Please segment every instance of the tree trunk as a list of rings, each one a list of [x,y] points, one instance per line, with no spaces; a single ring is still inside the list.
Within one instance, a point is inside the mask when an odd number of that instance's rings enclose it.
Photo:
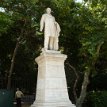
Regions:
[[[81,92],[79,97],[76,102],[76,107],[82,107],[82,105],[86,96],[87,91],[87,87],[89,83],[89,78],[90,72],[91,74],[90,68],[88,68],[84,75],[84,79],[82,85]],[[102,41],[99,45],[98,43],[96,54],[95,52],[96,56],[96,57],[93,58],[93,61],[91,67],[92,68],[96,67],[95,66],[95,64],[99,56],[101,47],[104,43],[104,41]]]
[[[76,107],[82,107],[83,102],[86,96],[87,91],[87,87],[89,83],[89,80],[90,70],[87,70],[84,75],[84,79],[82,85],[80,96],[77,100],[76,103]]]
[[[20,35],[18,39],[17,37],[17,41],[16,46],[14,50],[13,56],[12,57],[11,64],[8,76],[7,89],[11,89],[11,78],[14,67],[15,62],[15,58],[20,44],[21,39],[23,35],[24,29],[21,29]],[[23,28],[25,26],[26,22],[26,20],[24,20],[24,23]]]
[[[13,56],[12,57],[11,64],[8,76],[7,85],[7,89],[11,89],[11,78],[14,67],[15,61],[15,59],[19,45],[20,40],[20,36],[17,40],[16,46],[14,50]]]
[[[73,88],[73,92],[75,100],[76,101],[77,101],[77,97],[76,88],[79,78],[79,76],[75,68],[76,67],[74,67],[71,65],[70,65],[69,61],[67,64],[66,62],[67,66],[68,64],[69,66],[74,72],[76,77]]]

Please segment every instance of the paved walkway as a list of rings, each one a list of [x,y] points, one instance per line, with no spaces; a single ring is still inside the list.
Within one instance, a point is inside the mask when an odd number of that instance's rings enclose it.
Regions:
[[[24,103],[23,105],[22,103],[22,107],[30,107],[32,105],[28,103]],[[13,106],[16,107],[16,105]]]
[[[22,107],[30,107],[31,104],[23,104]]]

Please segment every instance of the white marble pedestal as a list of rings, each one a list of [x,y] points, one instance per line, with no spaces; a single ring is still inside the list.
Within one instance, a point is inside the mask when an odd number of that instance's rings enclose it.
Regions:
[[[48,51],[50,50],[42,52],[40,56],[35,59],[38,64],[38,72],[37,87],[36,98],[34,102],[31,106],[32,107],[75,107],[75,105],[73,105],[69,99],[67,89],[65,73],[64,66],[64,62],[67,57],[66,55],[62,54],[58,51]]]

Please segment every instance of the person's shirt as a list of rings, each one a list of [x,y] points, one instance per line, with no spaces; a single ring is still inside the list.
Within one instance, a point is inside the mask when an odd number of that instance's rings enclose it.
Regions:
[[[20,91],[16,91],[15,97],[17,98],[21,98],[23,95],[24,94]]]

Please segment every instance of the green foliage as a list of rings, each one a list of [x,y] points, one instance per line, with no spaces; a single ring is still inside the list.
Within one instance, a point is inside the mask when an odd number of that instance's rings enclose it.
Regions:
[[[16,64],[20,65],[19,62],[20,64],[21,58],[22,60],[25,56],[29,58],[23,61],[27,62],[24,66],[24,62],[22,65],[23,65],[22,69],[20,66],[19,69],[21,71],[26,71],[23,69],[26,69],[26,66],[30,65],[29,63],[32,62],[31,65],[27,71],[29,72],[34,70],[30,70],[33,69],[34,69],[34,61],[32,61],[35,55],[39,53],[39,50],[37,53],[36,49],[38,50],[40,42],[41,42],[41,33],[39,33],[39,26],[37,21],[38,19],[38,11],[36,3],[39,1],[30,0],[32,1],[21,0],[17,1],[16,0],[12,0],[10,1],[2,1],[0,4],[3,7],[1,8],[5,8],[5,12],[4,13],[0,13],[0,37],[0,65],[1,69],[0,70],[0,74],[5,75],[6,72],[7,74],[10,66],[10,63],[13,53],[16,43],[17,39],[20,37],[21,37],[19,50],[17,54],[15,61],[15,68],[12,74],[17,74],[19,75],[23,73],[19,72],[17,72],[18,65],[17,67]],[[22,47],[23,47],[24,52],[22,52],[21,51]],[[20,56],[20,51],[21,53],[23,54]],[[20,58],[17,57],[19,54]],[[16,73],[14,73],[15,72],[16,70]],[[17,63],[18,61],[19,63]],[[33,65],[33,68],[32,67]]]
[[[6,33],[10,26],[12,26],[13,22],[11,19],[11,16],[10,16],[3,12],[0,12],[0,35],[1,37],[2,33]]]
[[[107,72],[103,71],[101,71],[97,73],[97,75],[92,78],[91,78],[89,87],[91,88],[89,88],[92,92],[92,90],[99,91],[97,90],[102,91],[107,90],[107,87],[104,86],[107,86],[107,81],[106,83],[107,79]],[[104,63],[103,62],[103,64],[104,64]],[[105,62],[105,64],[106,64],[106,63]],[[104,68],[105,68],[105,67],[104,66]]]
[[[40,54],[41,49],[43,46],[43,35],[44,34],[39,31],[39,23],[41,16],[44,12],[46,7],[51,7],[53,11],[52,13],[55,17],[57,22],[60,24],[61,28],[61,33],[59,38],[59,42],[60,50],[68,56],[67,61],[77,69],[77,71],[81,71],[83,74],[87,68],[91,69],[93,75],[95,71],[101,71],[106,69],[106,64],[100,68],[94,65],[96,65],[96,63],[101,63],[103,61],[107,61],[107,27],[107,5],[106,0],[101,0],[98,2],[99,0],[93,0],[88,4],[86,5],[87,2],[83,3],[85,4],[76,3],[72,0],[2,0],[2,2],[0,2],[0,6],[4,8],[5,12],[4,13],[0,12],[0,71],[4,75],[9,70],[11,58],[12,58],[14,47],[15,49],[16,42],[19,37],[21,37],[19,50],[18,51],[15,62],[15,67],[13,72],[13,76],[18,77],[24,78],[24,74],[25,74],[25,78],[29,77],[29,74],[34,80],[34,73],[36,68],[34,60],[34,58]],[[66,70],[68,82],[70,87],[71,86],[73,86],[73,82],[72,85],[71,84],[71,76],[72,76],[72,80],[74,83],[75,76],[70,75],[69,73],[70,69],[66,65]],[[98,53],[98,48],[100,44],[101,46]],[[80,82],[79,85],[79,89],[81,85],[81,83]],[[82,82],[82,77],[81,80]]]
[[[87,99],[90,104],[89,103],[89,107],[107,107],[107,91],[102,91],[94,92],[95,91],[88,93],[88,95]]]
[[[93,4],[88,7],[87,6],[83,6],[80,11],[81,11],[80,18],[80,23],[82,27],[83,32],[80,35],[80,40],[81,46],[79,55],[81,56],[83,63],[83,67],[88,67],[92,69],[92,71],[96,71],[94,67],[95,67],[95,64],[99,57],[100,51],[102,46],[105,41],[106,43],[106,39],[104,38],[107,38],[107,32],[106,27],[107,25],[105,20],[102,20],[106,18],[107,17],[103,15],[106,10],[104,10],[104,6],[103,8],[102,4],[97,3],[97,4],[93,6]]]

